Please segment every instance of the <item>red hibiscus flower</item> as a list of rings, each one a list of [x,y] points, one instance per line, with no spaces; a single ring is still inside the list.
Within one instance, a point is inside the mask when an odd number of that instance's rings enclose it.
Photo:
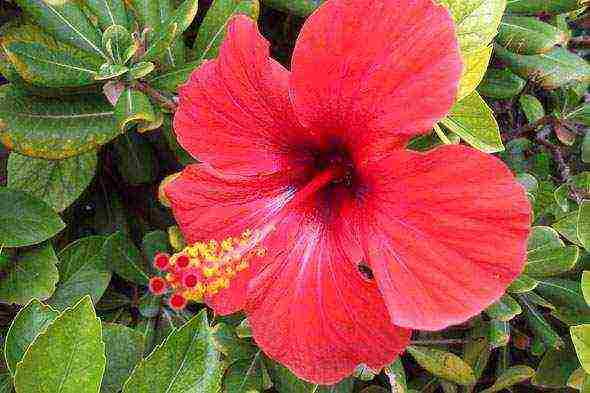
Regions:
[[[156,264],[166,272],[166,284],[157,283],[157,289],[172,288],[172,307],[182,308],[188,300],[205,300],[219,315],[245,310],[256,342],[268,356],[281,362],[304,380],[325,384],[334,383],[351,373],[360,362],[377,370],[392,361],[408,345],[411,329],[437,330],[467,320],[499,298],[509,284],[522,271],[530,221],[530,207],[525,194],[507,167],[494,157],[463,146],[443,146],[423,154],[404,149],[411,137],[429,131],[448,111],[455,100],[462,64],[451,17],[446,9],[427,0],[328,0],[308,19],[298,39],[290,72],[269,56],[269,43],[258,33],[255,23],[243,15],[232,19],[218,58],[199,67],[180,91],[180,105],[173,124],[181,145],[203,163],[187,167],[165,190],[177,221],[191,246],[173,257],[160,256]]]

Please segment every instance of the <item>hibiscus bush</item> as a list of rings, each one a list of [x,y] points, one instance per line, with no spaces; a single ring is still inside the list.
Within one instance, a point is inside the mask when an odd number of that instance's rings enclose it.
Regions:
[[[590,391],[590,79],[590,17],[585,0],[4,0],[0,5],[0,334],[3,344],[0,360],[0,393],[96,393],[199,392],[358,393]]]

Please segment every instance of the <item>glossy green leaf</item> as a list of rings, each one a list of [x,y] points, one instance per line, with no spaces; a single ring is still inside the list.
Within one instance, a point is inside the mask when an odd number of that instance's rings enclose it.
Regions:
[[[583,126],[590,127],[590,104],[585,104],[568,113],[565,117],[565,119],[575,123]]]
[[[111,271],[107,268],[103,252],[103,246],[106,238],[99,236],[92,236],[80,239],[71,244],[59,253],[58,257],[60,261],[58,265],[60,280],[54,294],[48,301],[53,307],[62,310],[74,303],[86,295],[90,295],[95,305],[106,290],[111,278]]]
[[[135,51],[135,41],[132,35],[124,26],[113,24],[105,30],[102,36],[102,45],[105,51],[110,57],[113,63],[120,64],[125,64],[134,53]]]
[[[575,265],[579,256],[579,249],[575,246],[566,246],[561,240],[558,233],[553,229],[549,227],[534,227],[532,234],[529,240],[527,256],[527,261],[524,272],[527,276],[534,278],[542,278],[557,275],[571,270]]]
[[[492,347],[491,348],[489,337],[489,328],[488,324],[484,323],[480,320],[476,320],[474,327],[467,333],[466,340],[463,349],[462,359],[472,368],[476,380],[480,378],[490,359]],[[465,390],[473,389],[474,384],[466,386]]]
[[[506,0],[490,0],[486,1],[476,0],[440,0],[439,3],[449,8],[456,25],[458,39],[462,52],[465,53],[489,45],[497,33],[498,27],[506,6]]]
[[[107,143],[120,134],[113,113],[113,109],[103,97],[91,94],[54,99],[29,96],[12,88],[8,85],[0,88],[0,141],[11,150],[27,156],[50,159],[64,159],[87,152]]]
[[[517,365],[509,368],[499,375],[494,384],[490,387],[486,389],[481,391],[481,393],[492,393],[499,392],[503,390],[511,387],[515,385],[523,382],[533,377],[536,372],[531,367],[524,365]]]
[[[546,53],[538,55],[527,56],[514,54],[497,45],[495,53],[498,58],[504,63],[509,66],[512,71],[524,78],[529,79],[546,89],[554,89],[574,83],[590,81],[590,65],[586,60],[564,48],[558,46]]]
[[[119,231],[107,238],[103,246],[104,254],[108,267],[112,269],[115,273],[127,280],[135,283],[148,286],[149,278],[145,271],[146,265],[140,252],[130,239],[122,232]]]
[[[34,298],[42,299],[46,299],[54,293],[58,277],[58,272],[56,265],[58,261],[54,251],[50,243],[45,243],[34,248],[15,251],[15,255],[9,258],[9,264],[2,269],[2,278],[0,278],[0,302],[5,303],[25,304]]]
[[[264,0],[265,5],[286,12],[303,17],[308,15],[312,13],[324,0]]]
[[[194,391],[207,392],[219,391],[224,365],[221,361],[220,354],[213,343],[212,333],[207,320],[206,311],[204,310],[179,329],[175,331],[143,361],[136,367],[124,386],[123,393],[154,393]]]
[[[459,101],[468,96],[476,89],[483,79],[490,61],[493,49],[492,46],[485,46],[464,54],[463,55],[463,59],[464,65],[463,70],[463,74],[460,81],[459,90],[457,100]]]
[[[496,99],[509,99],[514,97],[522,91],[526,83],[524,80],[507,69],[488,69],[485,77],[480,85],[479,84],[478,90],[483,96]]]
[[[187,81],[190,75],[202,62],[195,61],[186,64],[181,67],[148,79],[151,86],[157,89],[172,93],[175,93],[179,87]]]
[[[561,219],[553,223],[551,226],[561,234],[564,237],[569,241],[580,246],[582,246],[581,242],[578,237],[577,230],[578,216],[578,212],[574,211]]]
[[[225,374],[223,381],[223,393],[239,393],[262,392],[264,391],[264,366],[262,360],[262,355],[259,350],[251,359],[241,359],[236,361],[231,364]]]
[[[561,14],[581,8],[581,0],[508,0],[507,7],[507,11],[511,13],[524,14],[530,14],[534,15],[542,13],[553,14]]]
[[[531,381],[534,386],[545,388],[554,389],[563,388],[567,386],[567,381],[572,372],[579,366],[576,355],[567,350],[549,350],[544,356]]]
[[[118,169],[127,184],[136,185],[154,182],[156,180],[158,163],[153,149],[149,142],[144,138],[136,133],[127,133],[116,140],[114,146],[114,154]]]
[[[579,239],[583,245],[586,250],[590,250],[590,200],[585,200],[581,202],[578,214],[577,234]]]
[[[94,151],[82,155],[63,160],[52,161],[24,156],[14,153],[10,155],[7,166],[8,178],[8,187],[21,190],[41,199],[59,212],[63,211],[78,199],[94,178],[97,165],[97,155]]]
[[[147,233],[142,240],[142,251],[144,256],[149,263],[153,263],[154,258],[157,253],[170,253],[170,247],[168,239],[168,235],[165,231],[157,230]]]
[[[187,55],[187,49],[184,38],[181,34],[173,42],[170,47],[166,49],[159,61],[161,69],[164,72],[182,67],[186,63]],[[160,22],[164,25],[170,19],[173,14],[178,3],[176,0],[157,0],[160,18]]]
[[[132,66],[129,70],[129,77],[132,79],[141,79],[145,77],[151,73],[155,70],[155,65],[150,62],[139,62]]]
[[[214,343],[220,352],[231,361],[237,360],[250,359],[254,357],[259,351],[259,349],[246,340],[241,339],[237,336],[233,327],[223,323],[220,323],[212,328]]]
[[[527,323],[530,328],[548,347],[557,348],[561,348],[564,344],[562,338],[553,329],[539,310],[524,297],[520,295],[519,299],[523,307],[523,314]]]
[[[557,309],[551,313],[557,318],[569,325],[574,325],[586,323],[590,323],[590,308],[583,298],[580,282],[570,280],[555,278],[551,278],[541,280],[536,290],[539,295],[553,304]]]
[[[590,305],[590,272],[588,271],[584,271],[582,275],[581,284],[581,288],[583,295],[584,298],[588,305]]]
[[[497,319],[503,321],[510,321],[515,317],[523,311],[517,301],[509,295],[505,294],[502,298],[497,301],[487,308],[485,311],[488,316],[493,319]]]
[[[104,59],[95,55],[59,41],[36,26],[28,24],[10,26],[3,33],[0,43],[7,57],[14,66],[19,75],[26,81],[36,86],[54,88],[87,86],[95,83],[95,76]]]
[[[130,27],[129,21],[125,5],[124,0],[85,0],[86,5],[98,19],[99,26],[104,30],[113,25],[119,25],[129,29]]]
[[[459,102],[452,108],[450,113],[446,118],[441,121],[444,126],[458,135],[470,145],[482,151],[490,153],[504,151],[498,124],[493,116],[493,112],[477,92],[473,93]]]
[[[266,358],[265,359],[265,364],[268,371],[274,388],[281,393],[311,393],[318,388],[317,386],[298,378],[287,368],[279,363]]]
[[[408,388],[407,387],[407,380],[405,370],[400,358],[398,358],[390,365],[384,368],[384,372],[388,379],[392,389],[391,388],[392,392],[397,393],[406,393]],[[352,386],[349,392],[353,391]]]
[[[145,127],[151,123],[154,123],[157,119],[155,111],[148,97],[141,91],[131,88],[127,88],[120,97],[115,108],[115,117],[117,121],[119,129],[123,132],[127,130],[132,126],[137,125]]]
[[[579,325],[570,327],[570,332],[573,343],[578,357],[583,368],[586,372],[590,374],[590,325]]]
[[[154,39],[148,48],[142,59],[145,61],[154,61],[163,55],[166,48],[170,47],[175,39],[187,29],[195,17],[198,9],[198,0],[185,0],[178,8],[163,26],[165,26]]]
[[[4,351],[6,363],[12,375],[16,372],[17,363],[21,361],[26,351],[36,338],[40,334],[59,316],[59,312],[43,304],[38,299],[34,299],[21,309],[15,317],[8,331],[4,344]]]
[[[77,1],[71,0],[16,0],[16,3],[25,11],[32,16],[35,21],[45,30],[50,33],[58,39],[69,44],[100,56],[106,58],[100,48],[101,39],[100,32],[85,15]]]
[[[194,46],[197,61],[201,61],[217,57],[219,48],[225,37],[228,23],[231,18],[239,14],[244,14],[250,17],[254,20],[258,19],[259,10],[260,6],[258,0],[215,0],[206,15],[199,29]]]
[[[0,187],[0,246],[5,247],[22,247],[37,244],[53,237],[65,228],[65,224],[53,209],[43,201],[21,191]]]
[[[496,319],[490,320],[489,329],[489,336],[490,346],[493,348],[505,347],[509,343],[511,335],[510,326],[508,322]]]
[[[100,68],[95,78],[96,80],[100,81],[104,81],[117,78],[127,73],[129,69],[126,65],[116,64],[104,63]]]
[[[159,30],[161,26],[161,20],[158,6],[160,2],[157,0],[128,0],[127,2],[130,10],[137,21],[140,25],[140,32],[144,29],[149,29],[152,33]]]
[[[451,353],[437,349],[410,345],[407,350],[419,365],[434,375],[447,380],[463,385],[469,385],[475,383],[475,377],[470,366],[457,356]]]
[[[573,372],[569,377],[568,379],[567,386],[576,390],[582,390],[583,385],[587,375],[583,369],[579,368]]]
[[[102,340],[100,320],[96,316],[90,297],[85,297],[72,307],[66,310],[39,335],[25,353],[22,362],[18,364],[15,379],[15,385],[18,393],[95,393],[99,390],[105,367],[104,344]]]
[[[535,96],[527,94],[522,94],[519,99],[520,106],[530,124],[539,120],[545,116],[545,112],[544,108],[542,104]]]
[[[529,55],[544,53],[548,52],[556,45],[564,43],[566,39],[565,33],[550,24],[541,21],[535,17],[511,16],[506,16],[502,20],[497,38],[498,43],[513,53]]]
[[[512,282],[508,288],[508,291],[512,293],[526,293],[531,291],[535,289],[539,282],[536,280],[526,275],[522,274]]]
[[[113,324],[107,323],[103,325],[102,337],[105,344],[106,364],[106,368],[101,387],[100,393],[118,393],[129,376],[135,367],[143,357],[144,336],[135,330],[119,324]]]

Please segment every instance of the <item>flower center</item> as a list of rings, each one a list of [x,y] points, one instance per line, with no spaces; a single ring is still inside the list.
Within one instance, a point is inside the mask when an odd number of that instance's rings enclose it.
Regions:
[[[212,240],[205,242],[197,242],[188,246],[181,251],[171,256],[164,254],[158,254],[154,259],[154,266],[165,273],[164,278],[154,276],[149,289],[156,295],[162,295],[170,288],[173,293],[170,300],[170,306],[174,309],[183,308],[187,301],[201,301],[205,298],[213,296],[230,286],[232,280],[239,274],[249,268],[253,258],[263,258],[268,251],[261,244],[266,237],[271,233],[286,214],[327,186],[336,182],[342,182],[346,177],[349,169],[335,161],[329,166],[320,171],[311,181],[297,191],[272,221],[258,229],[247,229],[237,236],[228,237],[220,241]]]

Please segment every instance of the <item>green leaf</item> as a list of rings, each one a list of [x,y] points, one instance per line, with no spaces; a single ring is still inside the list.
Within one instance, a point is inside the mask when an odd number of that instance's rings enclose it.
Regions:
[[[506,6],[506,0],[490,0],[486,1],[478,0],[440,0],[439,3],[449,8],[456,25],[458,40],[463,53],[488,46],[496,35],[496,33]]]
[[[542,339],[547,346],[554,348],[561,348],[564,344],[561,338],[552,328],[537,308],[526,299],[522,294],[519,298],[523,307],[523,314],[528,325],[535,335]]]
[[[106,266],[103,250],[103,246],[105,242],[105,238],[101,236],[92,236],[77,240],[69,245],[59,253],[58,257],[60,261],[58,265],[60,280],[54,294],[47,302],[56,308],[62,310],[74,303],[86,295],[90,295],[95,305],[106,290],[111,278],[111,272]]]
[[[127,133],[116,140],[114,144],[114,154],[118,169],[126,183],[133,185],[145,184],[154,182],[158,174],[157,169],[158,164],[154,150],[151,145],[147,140],[136,133]]]
[[[106,260],[110,268],[117,274],[127,280],[142,285],[148,286],[149,278],[145,271],[145,263],[140,252],[130,239],[123,233],[123,232],[118,231],[106,239],[103,248]]]
[[[105,344],[106,356],[106,370],[103,378],[100,393],[118,393],[136,365],[139,363],[143,356],[144,339],[143,335],[138,332],[123,325],[105,323],[103,327],[102,337]]]
[[[20,247],[38,244],[46,240],[51,238],[65,228],[65,224],[57,214],[44,202],[21,191],[0,187],[0,246],[5,247]]]
[[[590,325],[579,325],[570,327],[570,332],[573,343],[578,357],[583,368],[586,372],[590,374]]]
[[[527,261],[524,272],[526,275],[537,279],[557,275],[571,270],[575,265],[579,256],[579,249],[575,246],[566,246],[561,240],[558,233],[553,229],[549,227],[534,227],[529,241],[527,255]]]
[[[561,219],[553,223],[551,226],[561,234],[564,237],[569,241],[580,246],[582,246],[581,242],[578,237],[577,230],[578,216],[578,212],[576,211],[565,216]]]
[[[557,318],[569,325],[574,325],[586,323],[590,323],[590,308],[583,297],[580,282],[555,278],[541,280],[536,290],[544,299],[546,299],[554,305],[556,309],[552,314]]]
[[[529,123],[533,123],[539,120],[545,116],[545,112],[544,108],[542,104],[535,96],[527,94],[522,94],[519,99],[519,103]]]
[[[508,288],[508,291],[512,293],[526,293],[531,291],[535,289],[539,282],[536,280],[526,275],[522,274],[518,278],[513,281]]]
[[[17,363],[21,361],[25,353],[29,347],[34,341],[58,316],[59,312],[43,304],[38,299],[32,299],[28,304],[21,309],[15,317],[7,333],[4,345],[4,352],[7,366],[13,376],[16,373]]]
[[[220,352],[231,361],[249,359],[253,358],[259,351],[259,349],[246,340],[240,339],[236,334],[232,327],[224,323],[219,323],[212,328],[214,343]]]
[[[155,76],[148,80],[149,83],[153,88],[171,93],[175,93],[179,87],[187,81],[190,75],[202,62],[195,61],[186,64],[181,67],[159,75]]]
[[[57,160],[72,157],[95,149],[99,146],[106,144],[120,133],[113,115],[113,108],[103,97],[92,94],[68,97],[52,98],[45,98],[30,96],[18,91],[8,85],[0,88],[0,141],[13,151],[27,156]]]
[[[578,216],[577,232],[578,238],[581,242],[586,250],[590,250],[590,200],[583,200],[580,205]]]
[[[196,391],[201,392],[214,392],[219,390],[224,367],[220,355],[213,342],[212,334],[207,318],[205,309],[179,329],[175,331],[143,361],[136,367],[124,386],[123,393],[150,393]]]
[[[166,48],[170,47],[173,41],[186,30],[195,18],[198,8],[198,0],[185,0],[168,20],[167,22],[163,24],[166,28],[159,32],[158,36],[153,41],[147,50],[143,57],[142,61],[152,61],[157,59],[163,55]]]
[[[474,91],[484,78],[493,50],[492,46],[486,46],[467,53],[463,53],[463,61],[464,63],[463,74],[460,81],[457,100],[459,101],[468,96]]]
[[[130,68],[129,73],[129,77],[132,79],[141,79],[145,77],[151,73],[155,70],[155,65],[150,62],[140,62],[135,64]]]
[[[565,119],[575,123],[583,126],[590,127],[590,104],[585,104],[568,113],[565,117]]]
[[[86,0],[85,4],[98,19],[98,23],[102,30],[106,30],[109,26],[116,25],[120,25],[128,29],[131,27],[129,23],[128,16],[125,7],[124,0]]]
[[[535,17],[509,16],[505,16],[502,21],[497,39],[498,43],[513,53],[529,55],[545,53],[551,50],[556,45],[564,43],[567,38],[563,32],[550,24],[541,21]]]
[[[262,392],[264,391],[264,367],[260,350],[250,359],[241,359],[236,361],[231,364],[225,374],[223,381],[223,393],[239,393]]]
[[[113,24],[106,29],[102,37],[102,45],[104,49],[109,55],[113,63],[122,65],[128,62],[135,53],[137,49],[134,38],[128,30],[124,26]]]
[[[120,77],[128,72],[129,68],[127,66],[119,64],[115,64],[105,63],[100,68],[98,73],[95,77],[96,80],[101,81],[105,81],[110,79],[114,79]]]
[[[94,151],[82,155],[63,160],[51,161],[23,156],[15,153],[10,155],[7,166],[8,178],[8,187],[21,190],[43,200],[59,212],[63,211],[78,199],[94,178],[97,164],[97,155]]]
[[[450,114],[441,122],[444,126],[458,135],[470,145],[482,151],[490,153],[498,152],[504,150],[500,134],[499,127],[494,117],[493,112],[477,92],[473,93],[459,102],[452,108]]]
[[[99,391],[101,381],[105,368],[104,344],[101,335],[101,326],[100,321],[96,316],[90,297],[85,297],[74,306],[66,310],[42,333],[35,340],[25,353],[22,362],[18,364],[15,379],[16,390],[20,393],[95,393]]]
[[[486,314],[492,319],[496,319],[507,322],[511,320],[523,311],[517,301],[509,295],[505,294],[501,299],[494,303],[485,310]]]
[[[184,38],[181,34],[173,42],[170,47],[166,49],[163,55],[159,60],[162,71],[166,71],[172,69],[176,69],[182,66],[186,63],[186,46]],[[158,0],[158,9],[160,17],[160,21],[163,25],[168,21],[175,11],[175,8],[177,4],[177,0]]]
[[[160,29],[161,21],[158,5],[159,1],[157,0],[129,0],[127,4],[140,25],[140,31],[144,29],[150,29],[152,33]]]
[[[523,79],[513,73],[508,69],[488,69],[485,77],[480,85],[479,84],[478,90],[483,96],[496,99],[509,99],[514,97],[522,91],[526,83]]]
[[[561,14],[576,10],[576,9],[581,8],[581,0],[508,0],[507,11],[511,13],[536,15],[541,13],[554,14]]]
[[[123,132],[136,125],[140,127],[148,127],[153,123],[157,121],[156,113],[148,97],[142,92],[133,88],[129,87],[120,96],[115,108],[115,117],[117,120],[119,129]]]
[[[196,57],[199,62],[208,59],[216,58],[220,47],[225,37],[228,23],[235,15],[244,14],[257,21],[260,7],[258,0],[215,0],[209,9],[198,31],[194,46]]]
[[[586,82],[590,81],[590,65],[586,60],[564,48],[557,46],[549,52],[538,55],[527,56],[514,54],[499,46],[496,46],[495,55],[514,72],[524,78],[529,79],[544,88],[550,90],[580,82]]]
[[[166,253],[170,252],[170,247],[168,239],[168,235],[165,231],[158,230],[147,233],[142,240],[142,248],[143,254],[147,261],[151,264],[153,261],[157,253]]]
[[[505,347],[508,343],[510,339],[511,332],[509,322],[503,321],[496,319],[490,320],[489,331],[489,335],[490,345],[493,349],[501,347]]]
[[[523,382],[533,377],[536,372],[531,367],[524,365],[517,365],[509,368],[499,375],[494,384],[490,387],[486,389],[481,391],[481,393],[493,393],[498,392],[511,387],[515,385]]]
[[[2,269],[2,277],[0,280],[0,302],[7,303],[24,304],[28,302],[33,298],[46,299],[54,293],[58,277],[58,271],[55,265],[58,261],[54,251],[50,243],[45,244],[26,250],[16,250],[14,256],[10,260],[10,264]]]
[[[2,47],[7,57],[24,80],[36,86],[58,88],[88,86],[96,83],[94,78],[100,66],[104,60],[100,57],[59,41],[42,31],[39,27],[28,24],[10,26],[6,29],[0,41]]]
[[[443,351],[438,349],[422,347],[410,345],[407,350],[412,356],[418,364],[431,373],[436,376],[462,385],[469,385],[475,383],[476,379],[470,366],[457,356],[449,352]]]
[[[265,357],[265,361],[264,363],[268,371],[274,387],[278,392],[285,393],[313,393],[317,386],[297,378],[290,370],[281,364]]]
[[[567,350],[555,350],[551,349],[546,353],[540,363],[535,375],[531,378],[532,385],[544,388],[555,389],[563,388],[567,386],[567,381],[572,372],[578,367],[578,361],[575,355]]]
[[[584,298],[587,304],[590,305],[590,272],[588,271],[584,271],[582,275],[581,284],[581,288],[583,295]]]
[[[576,390],[582,390],[582,387],[587,374],[585,372],[582,368],[578,368],[572,373],[568,379],[567,386]]]
[[[45,30],[50,33],[59,40],[102,57],[106,58],[100,48],[100,32],[90,21],[81,9],[77,1],[71,0],[16,0],[16,3],[25,11],[32,16],[35,21]]]
[[[476,379],[480,378],[489,361],[491,353],[491,347],[489,337],[489,329],[488,325],[481,322],[481,320],[476,320],[475,326],[468,332],[463,350],[462,358],[472,369]],[[469,385],[470,388],[475,385]]]
[[[303,17],[308,15],[312,13],[324,0],[264,0],[265,5],[286,12],[294,14],[298,16]]]

